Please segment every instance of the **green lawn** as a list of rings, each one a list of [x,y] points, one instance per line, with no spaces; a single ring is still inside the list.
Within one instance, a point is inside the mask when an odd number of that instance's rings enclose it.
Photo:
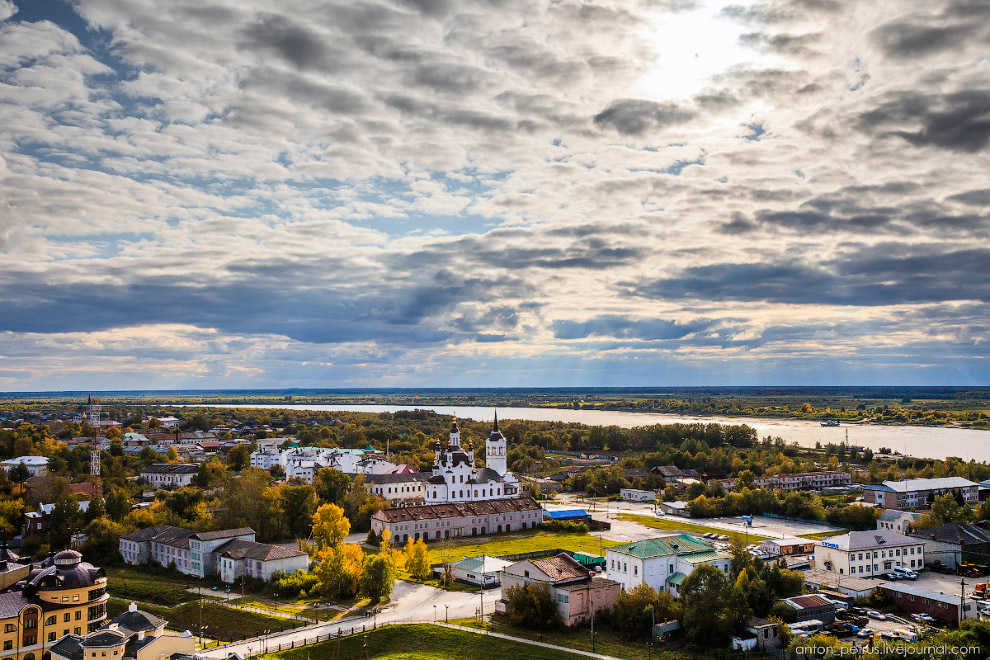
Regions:
[[[582,656],[491,637],[425,624],[384,627],[366,634],[342,638],[339,642],[334,641],[273,653],[266,657],[282,660],[326,660],[364,657],[363,643],[367,643],[367,657],[392,660],[490,660],[494,658],[517,660],[578,660]]]
[[[553,644],[590,652],[592,648],[590,625],[541,632],[513,626],[500,615],[492,615],[490,622],[481,623],[474,619],[460,619],[452,622],[462,626],[489,630],[499,633]],[[633,642],[616,635],[607,624],[600,622],[596,627],[594,652],[631,660],[646,659],[648,654],[645,642]]]
[[[711,532],[726,535],[731,538],[740,537],[751,543],[766,540],[770,537],[761,536],[757,534],[724,530],[695,523],[689,522],[685,519],[673,517],[656,518],[651,516],[621,513],[616,516],[620,520],[635,522],[654,529],[671,530],[683,530],[688,532],[707,533]]]
[[[843,529],[839,529],[835,530],[829,530],[817,533],[809,534],[802,534],[801,537],[813,540],[822,540],[829,537],[846,534],[849,530]]]
[[[208,601],[203,603],[202,620],[206,637],[225,640],[242,639],[260,634],[267,630],[279,630],[302,626],[305,622],[236,609]],[[199,635],[200,615],[200,602],[189,602],[176,607],[165,607],[141,603],[138,608],[168,621],[168,628],[179,631],[190,630],[194,635]],[[113,618],[127,609],[129,602],[112,597],[108,602],[108,615]]]
[[[566,534],[549,532],[540,530],[528,530],[523,532],[486,537],[467,537],[451,541],[448,560],[455,561],[470,556],[478,556],[484,554],[495,556],[532,552],[557,548],[574,551],[580,551],[599,554],[600,549],[620,544],[585,533]],[[443,562],[444,550],[442,543],[430,543],[429,548],[431,564]]]

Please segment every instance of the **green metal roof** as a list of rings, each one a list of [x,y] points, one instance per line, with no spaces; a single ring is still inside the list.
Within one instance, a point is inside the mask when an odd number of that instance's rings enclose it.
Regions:
[[[681,559],[692,564],[701,564],[710,562],[721,559],[727,559],[731,558],[730,553],[719,550],[708,550],[710,551],[705,551],[687,554],[681,556]]]
[[[666,583],[672,585],[680,586],[683,580],[687,577],[684,573],[676,572],[667,578]]]
[[[640,558],[646,558],[671,555],[680,555],[697,552],[714,551],[714,547],[711,543],[687,534],[675,535],[637,541],[630,543],[609,548],[610,551],[626,554]]]

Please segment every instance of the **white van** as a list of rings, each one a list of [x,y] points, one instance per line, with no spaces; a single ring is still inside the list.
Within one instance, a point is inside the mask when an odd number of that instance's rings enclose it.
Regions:
[[[914,580],[918,579],[918,574],[914,571],[907,568],[898,566],[893,568],[893,572],[899,576],[899,577]]]

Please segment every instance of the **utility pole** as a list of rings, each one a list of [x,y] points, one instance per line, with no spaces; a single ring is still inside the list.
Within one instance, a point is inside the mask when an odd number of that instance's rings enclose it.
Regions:
[[[484,580],[482,576],[482,582],[479,589],[480,605],[480,614],[479,621],[483,623],[484,619],[484,608],[483,610],[484,605],[483,601],[484,589]]]
[[[594,630],[594,610],[592,607],[591,620],[591,630],[592,648],[592,652],[595,653],[595,638],[596,634]]]
[[[958,623],[961,624],[964,619],[965,595],[965,577],[962,577],[960,581],[961,587],[960,601],[959,618]]]

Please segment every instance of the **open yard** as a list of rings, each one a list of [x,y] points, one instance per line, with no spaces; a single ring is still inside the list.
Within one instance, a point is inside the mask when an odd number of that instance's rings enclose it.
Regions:
[[[470,556],[478,556],[484,554],[495,556],[526,553],[557,548],[599,554],[601,549],[617,545],[614,541],[605,540],[587,533],[564,534],[535,530],[528,530],[524,532],[485,537],[468,537],[450,541],[429,544],[430,563],[441,563],[447,554],[447,560],[454,561]]]
[[[535,640],[585,651],[592,651],[592,646],[590,625],[546,631],[537,631],[513,626],[503,617],[497,614],[491,616],[490,621],[481,623],[474,619],[464,619],[451,622],[463,626],[487,630],[512,636]],[[594,652],[631,660],[637,660],[648,656],[645,640],[641,642],[630,641],[619,636],[606,624],[596,626]]]
[[[494,657],[517,660],[578,660],[581,656],[507,640],[426,624],[386,626],[370,633],[295,649],[272,653],[267,657],[282,660],[325,660],[366,657],[393,660],[489,660]],[[362,646],[367,643],[367,656]]]

